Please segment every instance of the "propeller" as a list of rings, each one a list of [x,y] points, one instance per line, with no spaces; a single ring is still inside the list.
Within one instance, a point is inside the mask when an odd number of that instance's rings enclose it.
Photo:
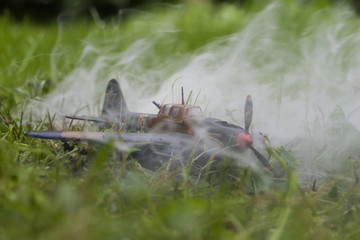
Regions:
[[[245,120],[245,133],[249,134],[249,130],[252,119],[253,111],[253,105],[252,100],[250,95],[248,95],[246,99],[244,112]]]
[[[271,171],[272,171],[272,167],[269,163],[267,159],[258,151],[251,145],[249,148],[250,148],[261,163],[267,168]]]
[[[267,159],[257,150],[253,147],[252,143],[252,138],[250,134],[249,133],[249,129],[252,121],[253,109],[253,105],[252,100],[250,95],[248,95],[246,99],[244,112],[245,124],[245,132],[240,132],[236,138],[237,145],[240,147],[245,147],[250,148],[255,155],[262,164],[272,172],[272,168]]]

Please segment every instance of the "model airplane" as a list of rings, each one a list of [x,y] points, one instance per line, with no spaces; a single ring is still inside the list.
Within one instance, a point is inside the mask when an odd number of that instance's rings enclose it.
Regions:
[[[68,118],[79,120],[83,120],[96,122],[101,128],[108,128],[112,127],[120,131],[118,133],[90,132],[28,132],[26,136],[51,139],[56,139],[66,141],[70,140],[85,141],[102,141],[108,138],[115,138],[126,144],[137,144],[142,150],[151,145],[151,152],[159,156],[173,157],[174,155],[186,155],[192,152],[203,153],[208,157],[209,155],[217,155],[225,150],[235,152],[242,152],[248,148],[252,150],[255,155],[264,166],[270,170],[273,169],[265,157],[252,146],[252,139],[249,130],[252,119],[252,101],[250,95],[247,97],[245,105],[245,129],[239,126],[219,119],[204,117],[199,106],[186,105],[182,96],[182,104],[160,104],[153,102],[159,110],[157,114],[139,113],[129,111],[123,94],[117,80],[113,79],[108,84],[106,91],[101,117],[88,117],[66,116]]]

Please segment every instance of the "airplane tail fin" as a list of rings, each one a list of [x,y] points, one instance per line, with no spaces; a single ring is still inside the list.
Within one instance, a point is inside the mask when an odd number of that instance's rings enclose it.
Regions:
[[[126,117],[128,112],[129,112],[125,99],[118,82],[116,79],[111,79],[108,84],[105,95],[104,102],[102,110],[102,117],[106,119],[108,119],[112,121],[118,121],[125,118]]]

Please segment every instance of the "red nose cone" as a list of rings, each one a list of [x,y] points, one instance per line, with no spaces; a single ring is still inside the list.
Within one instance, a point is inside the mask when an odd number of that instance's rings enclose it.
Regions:
[[[236,138],[237,146],[245,148],[245,147],[249,147],[252,143],[252,139],[251,135],[244,132],[242,132],[238,134]]]

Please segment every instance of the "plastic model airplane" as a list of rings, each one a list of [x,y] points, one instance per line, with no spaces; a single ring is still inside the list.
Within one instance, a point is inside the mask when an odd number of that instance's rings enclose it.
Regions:
[[[182,99],[182,104],[160,104],[153,102],[159,110],[157,114],[130,112],[119,84],[117,80],[113,79],[109,81],[106,91],[101,117],[88,117],[66,116],[68,118],[79,120],[93,121],[101,128],[113,128],[117,132],[28,132],[25,136],[50,139],[56,139],[64,141],[91,141],[100,142],[110,138],[114,138],[119,141],[127,145],[135,145],[139,150],[138,154],[135,158],[139,157],[144,158],[144,166],[153,169],[168,159],[178,155],[182,158],[186,158],[197,153],[201,162],[205,163],[212,156],[219,156],[225,152],[229,151],[239,153],[249,148],[255,155],[266,169],[272,170],[271,166],[265,157],[252,146],[252,137],[249,132],[250,125],[252,120],[253,106],[250,95],[246,97],[245,108],[245,128],[216,118],[208,118],[204,117],[199,106],[188,105],[184,103],[184,96]],[[149,160],[145,160],[148,156]]]

